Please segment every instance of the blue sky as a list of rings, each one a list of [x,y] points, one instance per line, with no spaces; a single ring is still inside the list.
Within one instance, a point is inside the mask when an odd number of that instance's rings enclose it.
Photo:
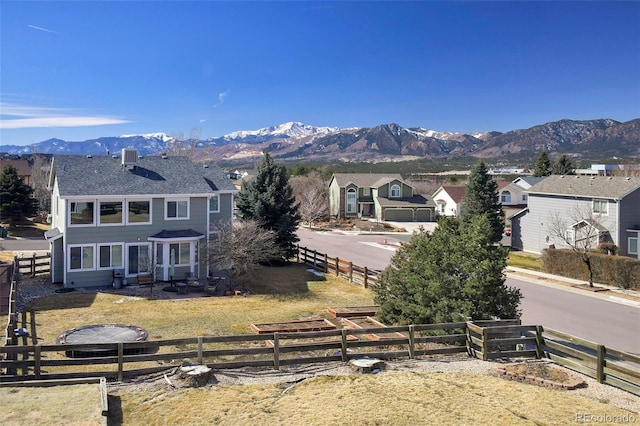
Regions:
[[[40,2],[3,0],[0,6],[0,143],[24,145],[55,137],[75,142],[96,137],[158,132],[187,136],[195,129],[204,138],[296,121],[317,126],[365,127],[394,122],[406,127],[421,127],[443,131],[508,131],[562,119],[612,118],[621,122],[640,117],[640,2],[419,2],[299,2],[129,1]]]

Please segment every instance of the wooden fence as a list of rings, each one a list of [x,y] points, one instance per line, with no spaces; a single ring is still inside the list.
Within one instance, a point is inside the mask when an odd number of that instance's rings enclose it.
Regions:
[[[608,384],[640,396],[640,356],[624,352],[578,338],[574,336],[551,329],[544,329],[540,328],[540,334],[544,351],[544,356],[568,368],[579,372],[595,379],[599,382]],[[637,338],[637,336],[630,336],[630,338]]]
[[[51,266],[50,267],[51,257],[50,253],[42,254],[39,255],[35,253],[30,257],[15,257],[16,270],[17,272],[25,275],[29,275],[33,277],[39,274],[50,274]]]
[[[349,281],[363,286],[367,288],[376,282],[380,274],[379,271],[369,269],[365,266],[356,265],[349,261],[335,257],[331,257],[324,253],[298,246],[297,261],[313,267],[315,269],[324,273],[328,273],[343,277]]]
[[[15,263],[0,265],[0,314],[6,319],[5,336],[5,345],[16,345],[18,342],[16,334],[14,332],[18,325],[18,319],[16,311],[17,283],[15,279],[16,267]]]

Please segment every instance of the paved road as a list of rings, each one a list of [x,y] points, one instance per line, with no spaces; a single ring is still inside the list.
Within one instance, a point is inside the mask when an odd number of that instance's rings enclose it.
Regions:
[[[49,243],[43,238],[18,238],[8,237],[6,238],[0,238],[0,250],[15,251],[34,251],[49,250]]]
[[[538,280],[534,282],[524,278],[508,277],[505,284],[519,288],[523,291],[522,311],[522,323],[540,325],[568,333],[590,341],[640,355],[640,307],[614,302],[599,296],[560,286],[552,286]],[[407,239],[407,235],[342,235],[338,233],[316,233],[306,230],[301,230],[297,233],[300,238],[300,245],[351,261],[356,264],[374,269],[385,269],[394,252],[394,244]]]

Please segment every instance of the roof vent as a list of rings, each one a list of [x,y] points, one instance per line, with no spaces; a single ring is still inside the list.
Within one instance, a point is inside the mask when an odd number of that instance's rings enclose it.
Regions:
[[[612,177],[608,177],[607,180],[612,180]]]
[[[203,164],[203,168],[208,168],[209,167],[208,164]]]
[[[137,164],[138,156],[138,152],[136,149],[128,148],[123,148],[122,151],[122,157],[121,155],[122,160],[121,164],[129,168],[134,166]]]
[[[625,180],[629,181],[631,178],[629,177],[625,177]]]
[[[87,160],[88,159],[91,159],[93,157],[91,156],[93,155],[90,154],[86,155]]]

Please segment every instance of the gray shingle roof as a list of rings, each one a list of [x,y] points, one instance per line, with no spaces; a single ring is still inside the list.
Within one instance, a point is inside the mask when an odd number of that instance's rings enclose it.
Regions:
[[[346,187],[348,184],[352,183],[359,187],[364,187],[375,188],[380,186],[393,180],[398,180],[404,182],[400,174],[363,173],[335,173],[333,176],[340,187]]]
[[[620,199],[640,187],[640,177],[603,176],[557,175],[552,175],[531,187],[528,191],[531,194],[538,194],[561,195],[578,196],[595,197],[613,199]]]
[[[394,198],[392,199],[384,197],[377,197],[378,202],[381,207],[435,207],[435,203],[431,200],[426,199],[423,195],[414,195],[413,197],[399,198]]]
[[[105,196],[173,194],[209,194],[215,191],[235,191],[233,184],[225,176],[221,169],[210,163],[206,169],[202,164],[193,163],[188,157],[170,156],[165,159],[159,156],[150,156],[138,159],[137,165],[131,169],[124,168],[121,164],[121,159],[108,156],[94,156],[90,158],[76,155],[55,155],[53,162],[61,196]]]

